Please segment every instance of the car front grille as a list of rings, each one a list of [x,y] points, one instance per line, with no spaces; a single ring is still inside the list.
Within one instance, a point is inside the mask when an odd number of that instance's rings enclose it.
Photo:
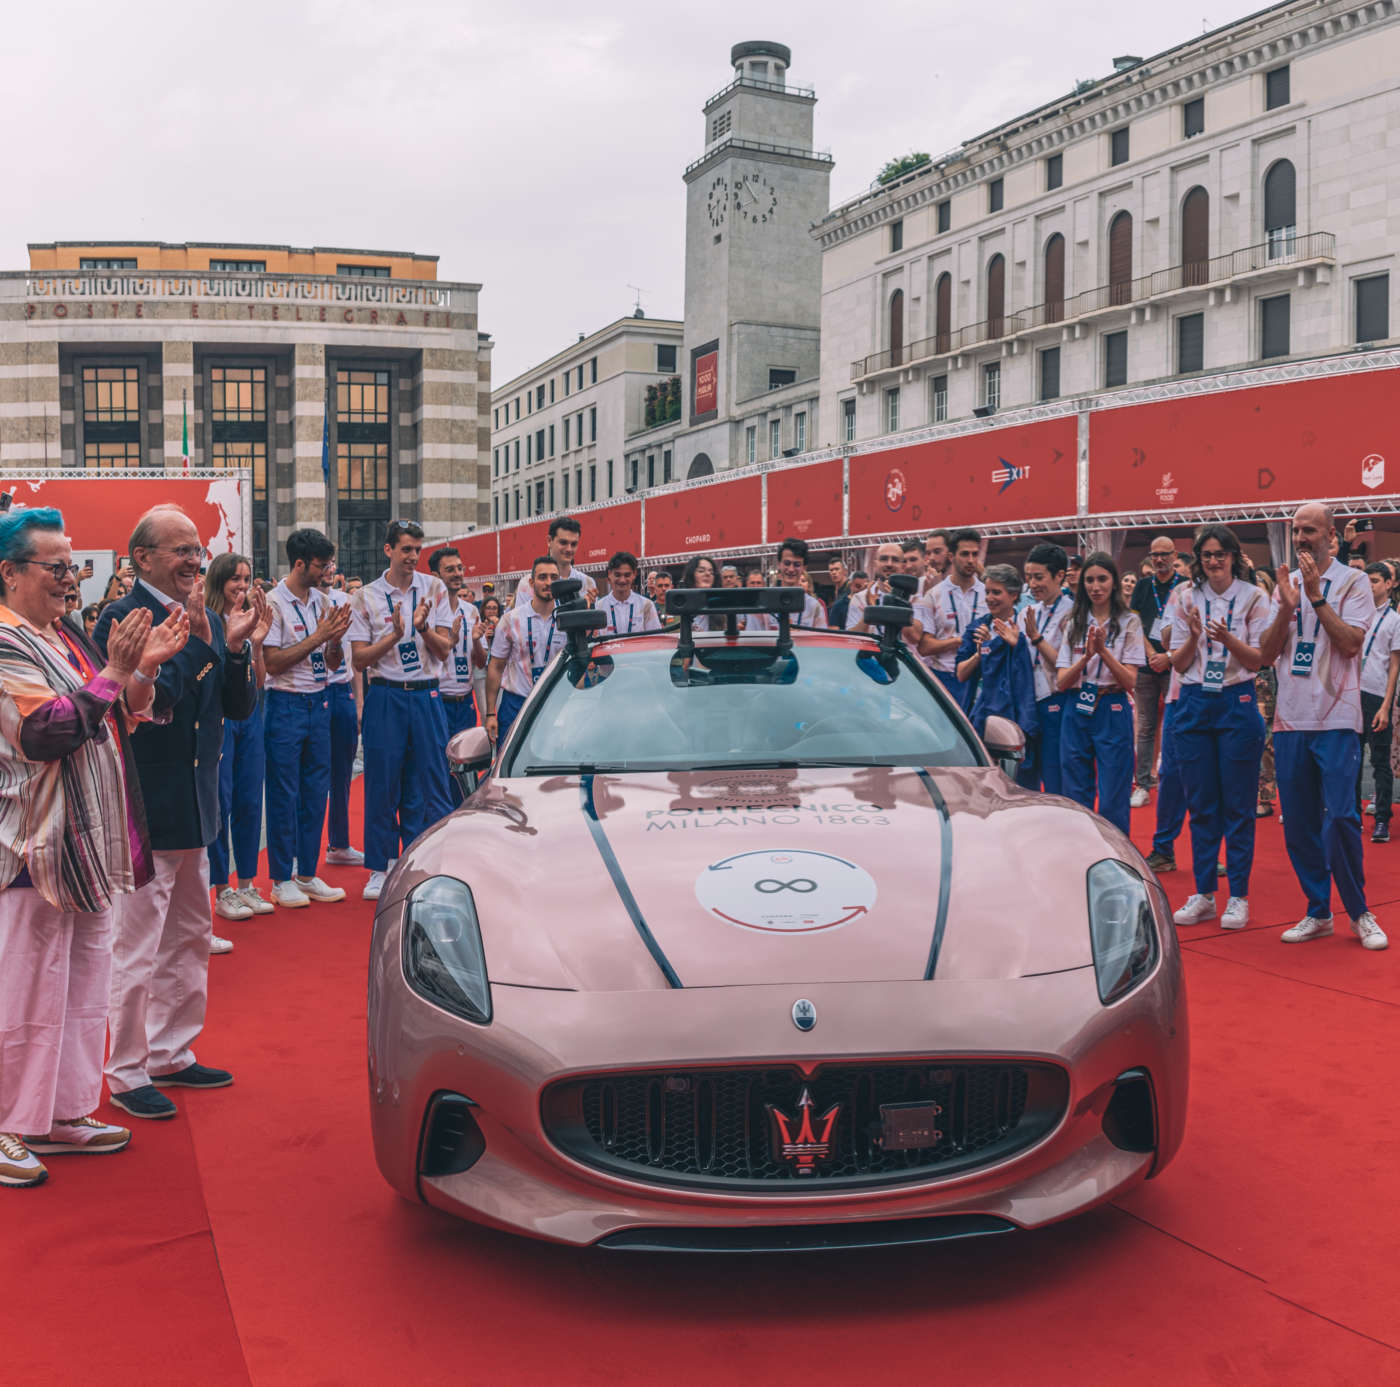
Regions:
[[[647,1071],[586,1076],[557,1082],[545,1091],[542,1110],[548,1137],[564,1152],[586,1164],[631,1178],[741,1193],[801,1192],[925,1180],[985,1166],[1030,1146],[1058,1125],[1068,1100],[1068,1075],[1055,1064],[940,1061],[921,1063],[830,1063],[806,1073],[794,1066],[756,1066]],[[884,1139],[889,1104],[937,1105],[936,1139],[907,1149],[887,1149]],[[804,1094],[809,1098],[813,1132],[828,1139],[821,1156],[804,1169],[799,1158],[782,1152],[782,1135],[773,1110],[786,1117],[789,1132],[799,1128]],[[837,1112],[828,1132],[822,1120],[835,1105]]]

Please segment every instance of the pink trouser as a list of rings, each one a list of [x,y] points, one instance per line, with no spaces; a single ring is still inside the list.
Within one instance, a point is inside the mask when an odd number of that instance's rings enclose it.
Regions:
[[[94,913],[65,913],[52,906],[32,887],[0,889],[0,1132],[37,1136],[48,1135],[54,1121],[86,1116],[96,1108],[100,1095],[113,936],[113,909]]]
[[[122,1093],[148,1085],[152,1077],[174,1073],[196,1062],[190,1047],[202,1028],[206,1012],[208,963],[212,933],[207,852],[204,848],[153,852],[155,878],[140,890],[120,898],[116,908],[110,999],[110,1048],[105,1072],[111,1092]]]

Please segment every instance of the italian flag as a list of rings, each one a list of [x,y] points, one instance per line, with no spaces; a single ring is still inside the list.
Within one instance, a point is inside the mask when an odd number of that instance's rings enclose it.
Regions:
[[[190,462],[189,433],[188,429],[187,400],[182,400],[182,460],[184,472],[188,473]]]

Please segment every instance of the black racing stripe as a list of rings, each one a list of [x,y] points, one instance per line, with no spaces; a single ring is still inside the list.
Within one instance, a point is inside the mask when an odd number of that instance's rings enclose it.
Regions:
[[[925,975],[926,980],[933,979],[946,927],[951,889],[952,857],[952,835],[951,820],[945,801],[934,780],[926,769],[920,768],[917,772],[941,820],[941,858],[938,907],[929,957]]]
[[[580,781],[581,805],[593,839],[621,900],[635,928],[669,985],[679,990],[683,985],[646,923],[638,904],[630,888],[597,814],[594,799],[592,774],[583,774]]]

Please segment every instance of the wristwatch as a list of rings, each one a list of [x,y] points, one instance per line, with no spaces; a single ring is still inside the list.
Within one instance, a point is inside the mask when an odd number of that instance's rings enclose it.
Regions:
[[[1315,599],[1310,599],[1310,605],[1315,609],[1319,608],[1327,604],[1327,597],[1320,597]]]

